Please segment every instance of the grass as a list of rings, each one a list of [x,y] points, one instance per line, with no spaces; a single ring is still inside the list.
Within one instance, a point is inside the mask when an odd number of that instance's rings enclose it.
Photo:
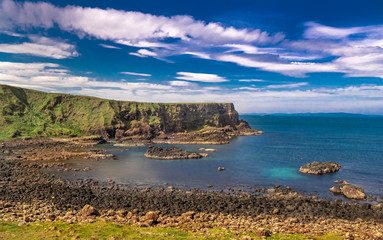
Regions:
[[[123,225],[102,222],[88,223],[77,223],[69,224],[61,222],[55,222],[33,223],[19,226],[17,222],[0,222],[0,239],[26,239],[24,240],[33,239],[95,239],[179,239],[240,239],[246,236],[256,239],[263,239],[256,237],[254,233],[250,233],[245,235],[236,235],[223,228],[213,228],[203,232],[192,232],[176,228],[165,228],[153,227],[149,228]],[[317,237],[309,237],[297,234],[277,234],[266,239],[306,239],[331,240],[344,239],[333,234],[329,234]]]

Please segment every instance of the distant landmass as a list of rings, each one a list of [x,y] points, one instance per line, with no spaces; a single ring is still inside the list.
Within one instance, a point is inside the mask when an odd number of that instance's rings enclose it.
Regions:
[[[342,112],[339,112],[335,113],[290,113],[292,114],[286,113],[272,113],[274,114],[266,113],[254,113],[240,114],[243,115],[252,115],[271,116],[296,116],[315,117],[383,117],[383,115],[374,115],[362,114],[346,113]]]

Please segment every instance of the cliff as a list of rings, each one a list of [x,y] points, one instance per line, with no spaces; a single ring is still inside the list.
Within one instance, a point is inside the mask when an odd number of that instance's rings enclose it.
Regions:
[[[222,128],[227,127],[234,128],[240,124],[245,124],[238,120],[238,115],[232,103],[145,103],[109,100],[92,97],[53,93],[48,93],[3,85],[0,85],[0,138],[8,138],[25,136],[36,137],[45,136],[50,137],[57,136],[64,137],[97,134],[109,138],[124,138],[135,136],[147,139],[158,137],[167,138],[163,135],[174,133],[196,131],[210,127]]]

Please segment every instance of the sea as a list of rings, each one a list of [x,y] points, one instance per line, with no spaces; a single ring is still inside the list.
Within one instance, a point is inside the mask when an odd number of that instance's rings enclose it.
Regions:
[[[289,186],[298,191],[307,194],[315,194],[324,198],[335,198],[329,190],[334,185],[333,180],[345,180],[352,184],[362,187],[366,193],[376,196],[383,196],[383,117],[353,116],[317,116],[241,115],[240,118],[246,120],[252,128],[264,131],[263,135],[253,136],[242,136],[233,138],[230,144],[220,145],[174,145],[190,151],[199,151],[199,148],[213,148],[219,150],[214,152],[208,152],[209,157],[200,159],[178,160],[156,160],[143,157],[147,147],[116,147],[111,144],[102,145],[108,152],[116,155],[116,159],[107,159],[96,161],[71,161],[72,167],[89,167],[93,170],[86,172],[54,172],[59,176],[73,180],[90,178],[99,181],[113,181],[119,184],[131,184],[139,186],[164,185],[178,186],[184,188],[205,188],[222,189],[240,187],[258,187],[267,188],[275,185]],[[343,165],[339,172],[320,176],[308,175],[299,173],[299,167],[313,161],[333,161]],[[217,171],[218,167],[224,167],[226,171]],[[170,145],[163,144],[162,148]]]

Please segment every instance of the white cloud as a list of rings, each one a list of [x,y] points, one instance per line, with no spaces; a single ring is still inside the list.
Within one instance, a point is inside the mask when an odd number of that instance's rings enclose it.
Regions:
[[[114,45],[102,44],[98,44],[101,46],[105,48],[114,49],[122,49],[120,47],[112,46]]]
[[[215,59],[220,61],[229,62],[235,63],[242,66],[249,67],[258,68],[262,70],[281,73],[288,76],[301,77],[305,77],[307,73],[318,72],[343,72],[343,70],[338,68],[336,65],[327,63],[320,63],[298,62],[272,62],[262,61],[238,55],[230,54],[225,55],[218,55]]]
[[[18,44],[0,44],[0,52],[18,54],[24,54],[57,59],[61,59],[73,57],[76,57],[80,54],[75,50],[75,46],[64,42],[51,39],[45,37],[37,36],[29,36],[33,43],[26,42]]]
[[[194,84],[186,81],[169,81],[169,84],[172,86],[177,86],[182,87],[191,86]]]
[[[265,80],[259,79],[241,79],[237,81],[241,82],[265,82]]]
[[[178,76],[179,75],[181,76],[176,77],[176,79],[192,81],[203,82],[212,83],[225,82],[230,81],[225,78],[217,75],[215,74],[197,73],[185,72],[177,72]]]
[[[135,41],[150,41],[154,39],[173,38],[178,38],[184,40],[198,39],[207,42],[215,43],[228,42],[244,42],[273,43],[281,41],[284,37],[283,33],[278,33],[272,36],[268,33],[257,29],[239,29],[232,27],[226,27],[219,23],[212,22],[208,23],[196,20],[189,16],[181,15],[169,17],[146,14],[140,12],[122,11],[112,9],[86,8],[75,6],[69,6],[62,8],[53,6],[52,4],[43,2],[34,3],[30,2],[18,3],[11,0],[3,0],[0,10],[1,19],[4,23],[3,28],[6,26],[11,27],[15,25],[40,27],[49,28],[56,24],[63,30],[89,35],[101,39]]]
[[[199,52],[194,52],[186,51],[188,52],[184,52],[184,54],[195,56],[199,58],[206,59],[211,59],[210,55],[205,53]]]
[[[305,38],[314,39],[322,38],[331,39],[341,39],[353,34],[359,33],[365,29],[360,27],[344,28],[338,28],[326,26],[313,22],[307,22],[305,25],[309,28],[304,32],[304,36]]]
[[[149,56],[152,57],[156,57],[157,55],[157,53],[150,51],[146,49],[141,49],[136,52],[129,53],[130,55],[134,55],[135,56],[144,58]]]
[[[275,89],[292,88],[298,88],[303,86],[307,86],[309,84],[306,82],[303,82],[299,83],[295,83],[287,84],[271,85],[266,86],[265,88],[271,89]]]
[[[74,88],[114,88],[131,91],[134,96],[133,91],[147,91],[170,90],[174,88],[172,86],[141,82],[123,82],[99,81],[86,77],[72,75],[68,70],[57,64],[47,63],[28,63],[6,62],[0,62],[0,84],[19,86],[40,90],[72,92]]]
[[[137,76],[151,77],[153,75],[149,74],[143,73],[127,72],[120,72],[120,74],[130,75]]]

